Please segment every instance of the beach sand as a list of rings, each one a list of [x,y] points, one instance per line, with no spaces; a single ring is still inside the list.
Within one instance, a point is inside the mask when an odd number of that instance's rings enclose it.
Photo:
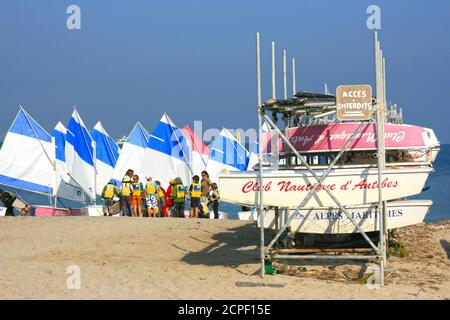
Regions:
[[[399,231],[398,239],[411,252],[407,258],[390,258],[386,275],[387,285],[381,289],[373,289],[357,282],[364,270],[364,266],[358,264],[326,266],[320,265],[304,265],[306,272],[292,272],[299,267],[287,266],[283,273],[261,279],[259,275],[259,231],[253,223],[238,221],[224,221],[176,219],[65,217],[56,218],[0,218],[0,299],[391,299],[450,299],[450,222],[412,226]],[[81,275],[80,290],[67,289],[68,268],[74,265],[79,266]],[[254,287],[244,287],[236,285],[240,281],[256,284],[274,284],[281,287],[258,286]]]

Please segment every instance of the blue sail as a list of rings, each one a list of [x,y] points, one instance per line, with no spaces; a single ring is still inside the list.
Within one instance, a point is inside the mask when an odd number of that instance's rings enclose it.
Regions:
[[[76,182],[72,184],[79,186],[91,199],[96,199],[96,176],[94,146],[94,142],[76,109],[74,111],[67,127],[65,155],[68,173],[73,181]]]
[[[100,120],[94,127],[91,131],[92,138],[95,142],[95,151],[96,161],[95,165],[97,170],[97,186],[96,190],[98,195],[101,195],[103,188],[111,179],[113,175],[114,168],[116,165],[120,150],[115,141],[111,138],[102,125]]]

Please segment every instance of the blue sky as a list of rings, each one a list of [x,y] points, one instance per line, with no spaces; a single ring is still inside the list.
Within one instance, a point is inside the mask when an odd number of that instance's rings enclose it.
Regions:
[[[72,112],[72,106],[76,105],[86,124],[91,128],[98,119],[115,138],[127,134],[138,119],[149,131],[153,129],[164,111],[180,126],[198,120],[204,120],[204,127],[250,128],[256,126],[255,32],[261,32],[263,63],[263,98],[270,97],[270,41],[276,41],[278,52],[278,95],[282,95],[281,80],[281,49],[286,48],[289,57],[295,56],[297,61],[297,90],[322,92],[325,81],[332,92],[340,84],[373,83],[372,33],[366,28],[366,9],[369,4],[378,4],[382,11],[382,27],[380,37],[387,61],[387,99],[405,108],[405,122],[434,128],[441,142],[450,143],[450,126],[443,119],[450,118],[450,108],[445,95],[449,89],[450,59],[450,0],[412,1],[366,1],[362,0],[330,1],[132,1],[43,0],[39,1],[1,0],[0,8],[0,136],[4,136],[21,103],[49,132],[59,120],[66,124]],[[66,7],[74,3],[81,7],[82,30],[69,31],[66,27]]]

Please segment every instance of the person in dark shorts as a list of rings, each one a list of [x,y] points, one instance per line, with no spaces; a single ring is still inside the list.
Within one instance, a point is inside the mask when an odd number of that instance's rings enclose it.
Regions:
[[[211,186],[210,197],[210,201],[211,201],[214,214],[214,219],[219,219],[219,204],[220,196],[218,188],[218,186],[216,183],[212,183]]]
[[[115,197],[119,197],[119,193],[114,180],[112,180],[103,188],[102,195],[102,199],[104,200],[103,211],[104,216],[111,216],[113,212],[114,198]]]
[[[173,199],[174,205],[174,211],[175,217],[181,218],[185,218],[184,211],[186,199],[186,187],[184,186],[182,181],[180,177],[176,177],[178,178],[175,178],[175,185],[172,191],[171,198]]]
[[[190,204],[190,212],[189,217],[192,218],[198,218],[199,216],[200,197],[202,196],[201,186],[200,182],[199,184],[200,179],[198,175],[196,175],[192,178],[193,182],[189,189],[189,191],[191,199]]]

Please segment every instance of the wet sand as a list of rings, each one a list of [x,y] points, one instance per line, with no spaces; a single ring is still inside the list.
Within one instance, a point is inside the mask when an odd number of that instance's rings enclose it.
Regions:
[[[398,239],[409,251],[409,256],[404,258],[390,257],[386,277],[386,286],[381,289],[373,289],[358,282],[367,266],[361,264],[324,266],[319,264],[288,266],[276,265],[282,274],[259,278],[259,231],[253,223],[238,221],[225,221],[177,219],[61,217],[57,218],[6,217],[0,219],[0,299],[392,299],[450,299],[450,221],[436,224],[424,224],[404,228],[398,232]],[[67,285],[75,276],[66,272],[80,269],[80,289],[68,289]],[[239,286],[238,282],[248,282],[254,285],[266,284],[266,286],[247,287]]]

